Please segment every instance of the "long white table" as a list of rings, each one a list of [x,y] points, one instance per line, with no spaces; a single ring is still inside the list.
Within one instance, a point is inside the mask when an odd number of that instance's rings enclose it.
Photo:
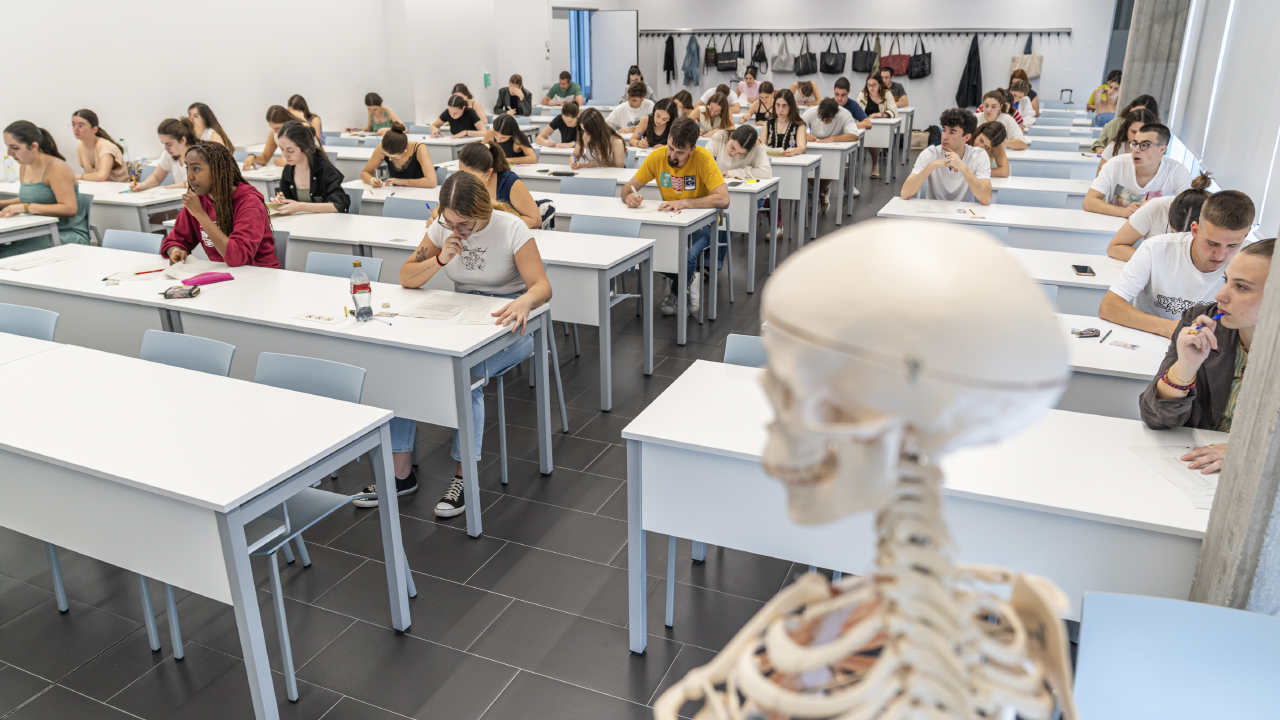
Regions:
[[[1047,577],[1063,588],[1073,605],[1066,617],[1078,620],[1082,595],[1093,590],[1186,599],[1210,512],[1195,509],[1179,490],[1128,448],[1161,445],[1191,446],[1226,441],[1227,434],[1186,429],[1153,432],[1140,422],[1055,410],[1024,432],[994,445],[961,450],[944,458],[946,515],[958,562],[999,565]],[[773,412],[759,383],[761,370],[699,360],[622,431],[628,445],[628,553],[630,650],[643,653],[647,642],[646,532],[655,532],[846,572],[864,573],[871,569],[875,549],[872,513],[866,513],[821,526],[801,527],[789,521],[783,484],[765,475],[759,461]]]
[[[1026,149],[1028,150],[1006,150],[1012,176],[1025,175],[1034,170],[1063,173],[1067,178],[1092,181],[1096,176],[1099,159],[1096,154],[1088,150],[1080,152]]]
[[[393,628],[405,632],[410,626],[405,563],[393,485],[388,411],[77,347],[50,343],[44,351],[0,364],[0,382],[5,388],[5,412],[0,414],[0,492],[26,501],[0,503],[1,526],[233,606],[256,719],[275,720],[279,717],[248,548],[258,540],[282,531],[262,515],[363,453],[370,455],[383,509],[379,512]],[[170,402],[176,389],[189,412]],[[0,335],[0,349],[14,343],[13,336]],[[19,338],[20,351],[30,351],[31,340]]]
[[[51,245],[60,245],[60,237],[56,226],[59,218],[24,213],[17,216],[6,218],[0,218],[0,246],[7,245],[14,242],[31,238],[45,236],[49,237]]]
[[[771,155],[769,159],[775,177],[780,178],[779,199],[792,201],[793,207],[789,236],[796,241],[797,249],[802,247],[807,237],[816,238],[818,209],[816,184],[822,173],[822,157],[817,154],[806,154],[787,157]],[[771,250],[770,271],[776,266],[776,242]],[[806,235],[806,217],[809,225],[809,235]],[[808,197],[813,193],[813,201]]]
[[[1045,136],[1027,135],[1023,137],[1028,146],[1028,149],[1036,149],[1037,141],[1048,141],[1075,140],[1080,151],[1089,153],[1094,139],[1093,135],[1070,135],[1066,138]]]
[[[1095,316],[1059,314],[1058,319],[1069,350],[1072,375],[1068,388],[1057,405],[1059,409],[1133,420],[1140,420],[1138,398],[1156,375],[1169,345],[1167,338],[1107,322]],[[1079,338],[1071,335],[1071,329],[1097,328],[1101,337]],[[1111,344],[1118,342],[1136,345],[1136,350]]]
[[[262,193],[265,199],[270,200],[278,191],[284,167],[272,164],[251,170],[242,170],[242,176],[252,185]]]
[[[1100,303],[1107,290],[1123,270],[1124,262],[1102,255],[1096,255],[1016,248],[1011,247],[1006,249],[1039,284],[1055,287],[1055,301],[1058,311],[1076,315],[1097,316]],[[1095,276],[1077,275],[1072,268],[1075,264],[1087,266],[1094,271]]]
[[[806,146],[806,154],[815,154],[822,158],[820,166],[820,179],[833,181],[836,189],[836,226],[842,225],[845,212],[852,214],[853,191],[860,185],[860,169],[862,161],[862,138],[865,133],[861,128],[852,130],[858,137],[857,141],[824,143],[820,142],[809,142]],[[816,237],[816,221],[812,230],[812,237]],[[820,198],[815,194],[815,204]]]
[[[878,213],[879,217],[956,223],[977,228],[989,233],[1011,247],[1015,247],[1102,255],[1114,234],[1124,225],[1126,219],[1078,210],[1016,206],[994,204],[986,206],[976,203],[924,200],[906,200],[895,196]]]
[[[147,232],[153,228],[148,219],[150,215],[181,208],[181,198],[186,189],[164,186],[136,193],[128,192],[128,183],[116,182],[95,182],[81,181],[76,184],[78,192],[94,197],[90,217],[90,224],[104,232],[108,229],[114,229]],[[20,183],[0,183],[0,199],[17,196]]]
[[[899,163],[899,141],[904,125],[904,118],[900,117],[892,118],[871,118],[872,126],[863,137],[863,141],[866,148],[873,150],[884,148],[888,149],[887,165],[881,165],[881,173],[885,184],[896,178],[897,167]],[[909,155],[909,147],[901,150],[901,155]]]
[[[1090,180],[1074,179],[1042,178],[1015,175],[1007,178],[991,178],[993,193],[992,204],[1000,204],[1000,192],[1005,189],[1018,191],[1040,193],[1050,196],[1062,194],[1066,196],[1064,209],[1081,210],[1083,201],[1090,185]],[[1046,203],[1044,207],[1051,207]]]

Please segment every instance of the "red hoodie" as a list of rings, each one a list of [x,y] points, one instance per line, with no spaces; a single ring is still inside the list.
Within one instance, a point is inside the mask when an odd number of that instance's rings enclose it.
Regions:
[[[275,253],[274,240],[262,194],[247,182],[238,185],[232,195],[234,220],[225,258],[215,247],[197,220],[184,207],[176,219],[174,227],[162,243],[161,254],[167,258],[170,247],[178,247],[189,252],[200,242],[211,261],[223,262],[232,267],[248,265],[263,267],[279,268],[280,264]],[[216,220],[216,212],[212,200],[207,196],[199,196],[199,202],[211,219]]]

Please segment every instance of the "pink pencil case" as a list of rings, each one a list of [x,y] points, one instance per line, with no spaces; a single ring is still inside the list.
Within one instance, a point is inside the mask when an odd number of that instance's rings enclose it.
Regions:
[[[188,286],[198,286],[233,280],[234,278],[231,274],[222,272],[206,272],[191,277],[182,281],[182,284]]]

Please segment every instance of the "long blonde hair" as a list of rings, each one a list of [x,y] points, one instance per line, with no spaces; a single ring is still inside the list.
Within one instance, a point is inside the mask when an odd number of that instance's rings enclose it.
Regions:
[[[495,209],[520,217],[519,213],[509,204],[492,200],[485,184],[476,175],[463,171],[449,174],[439,190],[437,216],[447,209],[452,210],[459,215],[475,222],[487,222]]]

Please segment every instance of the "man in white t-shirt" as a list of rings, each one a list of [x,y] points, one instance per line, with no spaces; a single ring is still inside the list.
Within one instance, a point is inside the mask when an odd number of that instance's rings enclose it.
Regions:
[[[646,98],[647,86],[642,82],[637,82],[628,87],[627,95],[627,103],[615,107],[606,119],[607,123],[616,129],[622,134],[632,133],[642,118],[648,116],[653,110],[654,102]]]
[[[739,104],[739,95],[727,85],[722,83],[716,87],[709,89],[702,94],[695,108],[703,106],[707,104],[712,96],[717,92],[724,93],[728,99],[731,108]]]
[[[1191,186],[1191,177],[1185,165],[1164,156],[1171,136],[1169,129],[1161,123],[1147,123],[1136,135],[1130,152],[1110,159],[1101,169],[1089,189],[1083,202],[1083,210],[1120,217],[1129,217],[1147,201],[1159,197],[1175,196]]]
[[[982,122],[1000,122],[1006,130],[1006,138],[1004,145],[1006,150],[1023,150],[1027,148],[1027,144],[1021,128],[1010,114],[1002,112],[1005,101],[1005,96],[1002,90],[992,90],[984,94],[982,104],[977,113],[982,118]]]
[[[1161,235],[1145,240],[1135,252],[1102,300],[1099,310],[1100,319],[1171,338],[1185,310],[1195,304],[1210,301],[1222,286],[1224,268],[1241,248],[1254,220],[1254,205],[1247,195],[1238,191],[1223,191],[1210,196],[1202,207],[1199,221],[1191,223],[1191,232]]]
[[[942,129],[941,144],[925,148],[919,155],[911,175],[903,182],[901,197],[910,200],[924,186],[926,199],[975,202],[988,205],[992,197],[990,160],[985,150],[967,144],[977,127],[977,116],[963,109],[953,108],[943,112],[939,123]]]
[[[843,108],[832,98],[824,98],[818,106],[805,109],[801,117],[808,128],[807,143],[853,142],[857,141],[856,122],[848,111]],[[820,180],[820,202],[822,212],[827,212],[829,205],[829,195],[830,179]]]

